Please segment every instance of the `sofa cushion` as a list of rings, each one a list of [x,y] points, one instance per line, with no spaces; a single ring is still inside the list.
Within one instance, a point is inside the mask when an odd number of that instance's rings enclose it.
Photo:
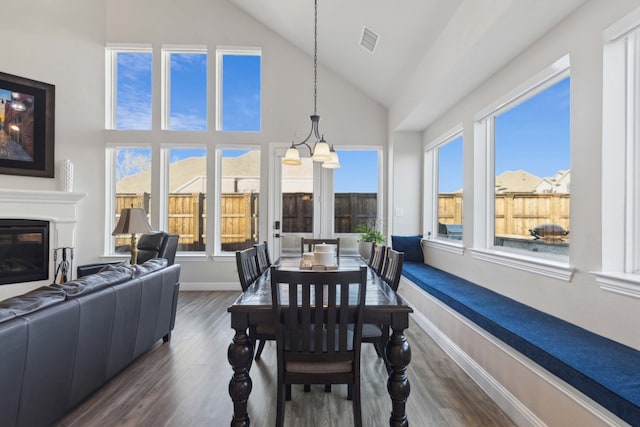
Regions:
[[[134,277],[139,277],[160,269],[164,268],[168,265],[168,261],[163,258],[154,258],[147,261],[142,264],[138,264],[133,266],[134,272]]]
[[[65,293],[61,290],[51,286],[44,286],[31,291],[23,295],[10,298],[0,302],[0,323],[4,322],[13,318],[27,314],[62,301],[65,299]]]
[[[418,235],[412,236],[392,236],[392,248],[397,251],[405,253],[404,260],[405,261],[424,262],[424,257],[421,245],[422,236]]]
[[[93,292],[97,291],[104,288],[130,280],[133,276],[133,267],[124,265],[107,265],[98,273],[82,277],[75,280],[60,284],[52,285],[57,288],[63,290],[68,298],[73,298]]]

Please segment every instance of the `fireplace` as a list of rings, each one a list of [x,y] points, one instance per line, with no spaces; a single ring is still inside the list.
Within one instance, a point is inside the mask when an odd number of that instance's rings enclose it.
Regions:
[[[0,219],[0,285],[6,284],[28,282],[48,279],[49,265],[49,221],[20,219]]]

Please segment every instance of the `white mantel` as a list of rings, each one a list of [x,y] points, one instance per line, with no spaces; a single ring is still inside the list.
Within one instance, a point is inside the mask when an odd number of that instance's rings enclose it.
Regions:
[[[0,300],[27,292],[32,289],[51,283],[53,279],[53,249],[61,247],[75,247],[75,232],[77,221],[77,206],[80,200],[85,197],[86,193],[51,191],[0,189],[0,218],[27,219],[50,221],[50,264],[49,280],[43,281],[4,285],[0,286]]]

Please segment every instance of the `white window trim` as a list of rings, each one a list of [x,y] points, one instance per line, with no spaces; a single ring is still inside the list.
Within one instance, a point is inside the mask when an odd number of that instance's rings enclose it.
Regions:
[[[221,205],[222,171],[222,151],[227,150],[258,150],[262,159],[263,152],[262,147],[258,145],[216,145],[215,152],[215,188],[214,192],[215,196],[214,219],[213,217],[214,227],[214,233],[213,240],[215,244],[213,251],[213,260],[224,260],[235,256],[235,252],[227,251],[222,251],[221,246]],[[261,181],[263,175],[261,169],[260,176]],[[210,219],[207,224],[212,224]],[[207,245],[209,252],[210,250],[209,245]],[[263,212],[259,212],[261,217]],[[262,161],[260,164],[262,170]],[[260,184],[262,188],[262,181]]]
[[[105,51],[105,129],[114,131],[116,124],[117,88],[117,53],[149,53],[153,54],[151,44],[115,44],[107,43]],[[153,80],[153,72],[152,77]]]
[[[163,45],[161,51],[161,125],[161,129],[171,131],[170,127],[170,122],[171,82],[171,67],[170,56],[173,54],[204,54],[208,55],[208,50],[206,45]],[[208,120],[209,114],[207,114],[207,129],[198,132],[206,132],[209,128],[209,124]],[[211,91],[207,90],[208,94]],[[209,80],[207,75],[207,82]]]
[[[640,113],[640,7],[624,17],[603,32],[603,126],[602,149],[602,186],[608,190],[602,192],[602,271],[593,272],[601,289],[623,295],[640,298],[640,185],[640,121],[638,117]]]
[[[223,93],[222,87],[223,85],[223,59],[224,55],[234,55],[257,56],[261,57],[260,88],[261,93],[260,98],[260,108],[262,109],[262,53],[262,49],[259,47],[232,47],[218,46],[216,49],[216,97],[215,108],[216,112],[215,121],[215,130],[221,132],[238,132],[236,131],[226,131],[222,129],[223,119],[223,107],[222,109]],[[253,132],[260,132],[262,129],[262,114],[260,114],[260,129],[257,131],[245,131],[242,133]]]
[[[495,184],[493,118],[532,97],[570,75],[570,58],[567,54],[477,113],[474,117],[474,195],[474,227],[472,257],[481,260],[532,273],[539,274],[565,281],[571,281],[574,270],[566,259],[546,254],[539,256],[494,247],[495,223],[495,205],[492,201],[495,196],[494,192]]]
[[[463,125],[460,123],[455,126],[436,139],[425,144],[424,149],[424,185],[425,193],[423,199],[423,223],[425,227],[423,231],[423,235],[428,237],[422,240],[424,246],[460,255],[464,254],[464,245],[462,240],[458,241],[438,237],[438,194],[439,154],[438,149],[457,138],[463,136]]]

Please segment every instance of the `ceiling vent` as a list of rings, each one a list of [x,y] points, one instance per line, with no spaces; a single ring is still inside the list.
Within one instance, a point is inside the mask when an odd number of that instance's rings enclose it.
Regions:
[[[376,47],[379,39],[379,35],[370,29],[364,25],[360,41],[360,45],[370,53],[374,53]]]

